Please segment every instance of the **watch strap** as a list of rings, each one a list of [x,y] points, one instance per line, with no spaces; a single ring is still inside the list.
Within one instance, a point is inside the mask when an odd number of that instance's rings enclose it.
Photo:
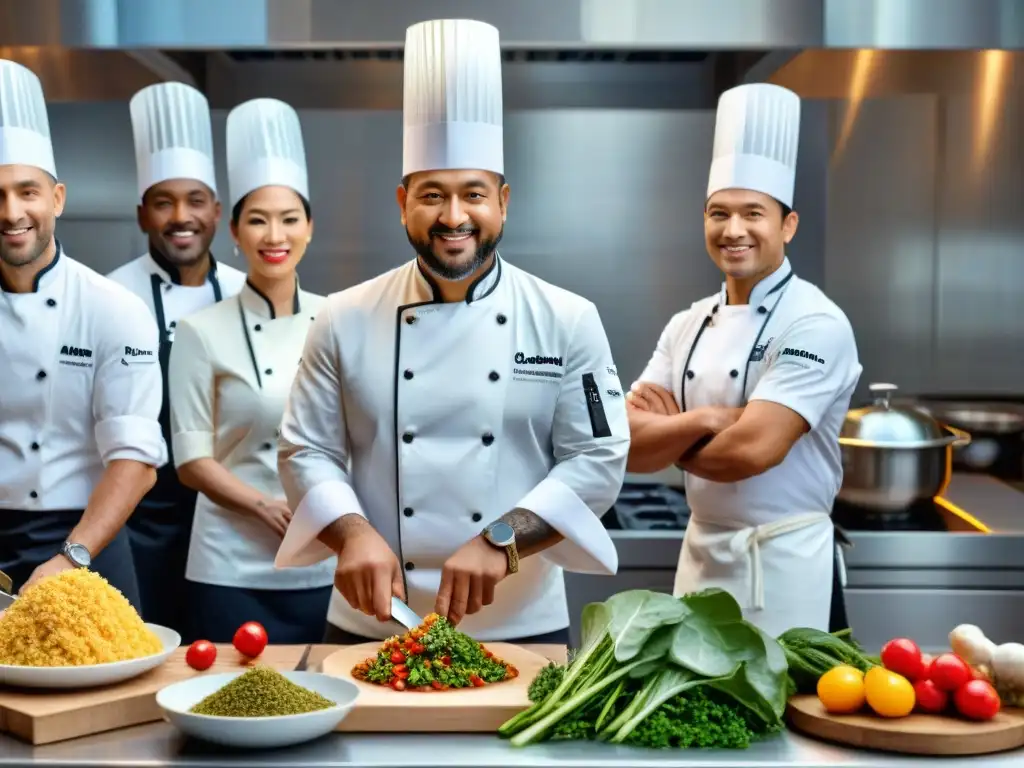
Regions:
[[[513,574],[517,573],[519,569],[519,561],[518,552],[514,542],[505,547],[508,563],[508,573]]]

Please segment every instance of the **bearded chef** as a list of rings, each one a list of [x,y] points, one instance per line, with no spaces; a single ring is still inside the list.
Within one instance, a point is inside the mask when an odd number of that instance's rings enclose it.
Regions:
[[[157,328],[144,303],[126,289],[68,257],[54,235],[55,221],[64,209],[66,189],[57,179],[44,96],[39,79],[29,70],[11,61],[0,61],[0,368],[4,373],[3,394],[0,398],[0,567],[21,589],[41,579],[72,568],[90,568],[101,574],[138,608],[139,598],[125,521],[155,481],[156,469],[168,460],[158,421],[162,383],[157,357]]]
[[[179,480],[174,468],[168,398],[167,373],[171,347],[178,322],[187,315],[240,293],[246,273],[217,262],[210,251],[221,213],[215,177],[210,111],[206,97],[196,89],[177,81],[146,86],[131,99],[130,109],[135,145],[139,202],[137,212],[138,224],[148,239],[148,252],[113,271],[109,277],[129,289],[148,305],[160,332],[159,359],[165,387],[159,420],[171,459],[159,472],[156,484],[127,523],[138,575],[144,619],[185,633],[188,619],[184,611],[186,561],[197,494]]]
[[[479,639],[566,643],[569,621],[562,570],[609,574],[617,571],[617,550],[599,519],[615,500],[623,482],[629,438],[624,400],[603,326],[593,303],[520,270],[497,253],[510,198],[503,167],[501,64],[498,30],[478,21],[445,20],[420,23],[408,28],[405,49],[404,168],[397,194],[399,213],[417,258],[372,280],[333,295],[312,326],[283,421],[279,458],[282,482],[295,513],[277,555],[278,566],[309,564],[337,552],[339,560],[328,618],[327,642],[357,642],[393,635],[397,626],[388,623],[392,594],[404,599],[421,616],[436,610]]]
[[[652,358],[629,395],[631,432],[630,470],[653,471],[678,462],[686,474],[686,494],[691,511],[675,581],[676,596],[713,586],[728,590],[740,603],[745,617],[775,637],[794,625],[829,630],[832,597],[837,598],[834,535],[830,511],[843,479],[838,435],[861,372],[854,335],[845,314],[820,289],[796,276],[784,250],[797,231],[798,215],[792,210],[801,102],[793,92],[772,84],[751,84],[727,90],[720,99],[705,210],[705,241],[710,256],[726,277],[720,292],[675,315],[662,333]]]

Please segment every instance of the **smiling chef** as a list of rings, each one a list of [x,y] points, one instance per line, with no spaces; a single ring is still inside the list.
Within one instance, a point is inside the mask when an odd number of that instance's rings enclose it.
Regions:
[[[132,555],[123,524],[155,481],[156,469],[168,460],[158,420],[162,385],[157,355],[157,328],[144,303],[124,288],[68,257],[55,237],[55,222],[65,208],[65,186],[58,182],[43,91],[38,77],[19,64],[0,60],[0,369],[4,376],[0,400],[0,567],[21,589],[42,578],[76,567],[96,570],[138,608],[139,600]]]
[[[404,598],[420,616],[435,610],[480,639],[567,642],[569,620],[562,569],[609,574],[617,570],[617,552],[599,518],[611,507],[623,483],[629,439],[625,403],[601,320],[593,303],[536,278],[499,257],[497,250],[508,208],[509,188],[504,179],[500,45],[496,28],[477,21],[443,20],[420,23],[408,28],[405,49],[404,167],[397,195],[400,216],[417,258],[376,278],[331,296],[313,325],[283,421],[279,461],[283,484],[295,513],[278,554],[278,565],[306,564],[338,552],[336,588],[329,611],[327,642],[358,642],[394,634],[389,618],[392,593]]]
[[[837,597],[834,534],[830,511],[841,484],[842,469],[838,435],[861,372],[854,336],[845,314],[816,287],[795,275],[784,250],[797,231],[798,215],[792,210],[800,119],[800,99],[792,91],[770,84],[751,84],[727,90],[720,98],[705,210],[705,236],[708,253],[726,277],[720,292],[675,315],[664,330],[652,357],[629,396],[632,437],[630,470],[653,471],[677,462],[686,473],[686,495],[691,509],[673,591],[678,595],[714,586],[730,591],[748,619],[775,637],[794,625],[828,630],[832,597]]]
[[[188,315],[240,292],[246,274],[216,261],[210,251],[221,212],[215,177],[211,122],[207,98],[197,90],[180,82],[165,82],[146,87],[134,95],[129,105],[135,145],[139,202],[137,210],[138,225],[148,238],[148,252],[118,268],[108,276],[129,289],[148,305],[160,332],[159,360],[165,387],[159,420],[171,459],[159,472],[156,484],[129,520],[128,529],[137,569],[144,619],[186,633],[184,576],[197,493],[180,482],[174,467],[168,400],[167,373],[170,351],[178,322]]]

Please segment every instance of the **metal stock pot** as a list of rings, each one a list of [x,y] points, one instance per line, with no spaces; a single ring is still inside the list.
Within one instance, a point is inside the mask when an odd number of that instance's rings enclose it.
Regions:
[[[898,387],[894,384],[876,383],[868,386],[875,400],[872,405],[848,412],[839,438],[844,470],[842,486],[838,495],[842,501],[876,512],[898,512],[942,494],[951,480],[953,448],[969,444],[971,439],[967,433],[940,423],[924,411],[913,407],[905,408],[893,405],[889,400]]]

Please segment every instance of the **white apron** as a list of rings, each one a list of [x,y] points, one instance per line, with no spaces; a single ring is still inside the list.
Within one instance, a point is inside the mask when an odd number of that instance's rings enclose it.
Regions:
[[[679,558],[673,592],[676,596],[712,587],[725,589],[739,602],[745,618],[775,638],[791,627],[829,628],[835,551],[834,530],[828,509],[781,510],[763,502],[772,487],[766,476],[774,474],[774,482],[786,482],[787,474],[801,471],[788,459],[760,477],[734,483],[718,483],[686,474],[686,490],[691,513]],[[790,296],[788,308],[784,299],[793,275],[787,264],[756,287],[747,306],[728,306],[716,296],[700,305],[674,350],[675,397],[683,410],[709,406],[737,407],[745,404],[766,366],[772,340],[791,322],[792,312],[800,307],[796,296]]]

